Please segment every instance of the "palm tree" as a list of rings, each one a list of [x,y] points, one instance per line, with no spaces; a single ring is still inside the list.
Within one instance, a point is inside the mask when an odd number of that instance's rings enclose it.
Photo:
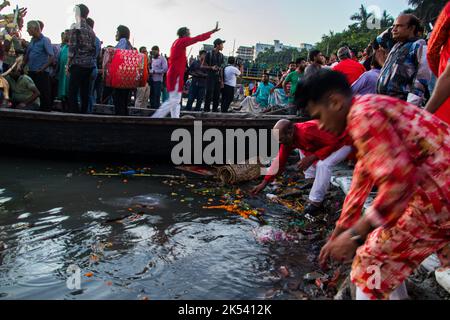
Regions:
[[[448,0],[409,0],[409,5],[411,5],[414,9],[415,14],[425,23],[428,25],[430,23],[434,23],[437,19],[440,13],[446,4]]]
[[[350,18],[352,21],[356,21],[356,25],[357,25],[362,29],[367,29],[367,23],[369,19],[371,14],[367,11],[367,8],[363,5],[361,5],[358,12],[352,15]]]
[[[381,19],[381,25],[382,29],[385,29],[393,25],[394,21],[394,18],[385,10],[384,9]]]

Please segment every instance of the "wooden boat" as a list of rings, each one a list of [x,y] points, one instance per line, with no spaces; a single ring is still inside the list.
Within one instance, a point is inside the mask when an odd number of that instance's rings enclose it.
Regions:
[[[245,131],[252,129],[271,129],[281,116],[270,116],[250,117],[245,114],[220,114],[184,113],[182,119],[153,119],[149,117],[136,116],[125,117],[105,115],[87,115],[56,112],[47,113],[43,112],[17,110],[0,108],[0,147],[4,154],[15,152],[31,154],[59,156],[68,155],[84,155],[95,156],[95,159],[104,158],[112,160],[122,157],[137,159],[143,158],[150,161],[166,161],[170,160],[173,148],[180,142],[172,142],[172,133],[178,129],[186,129],[194,137],[194,121],[202,121],[203,132],[209,129],[218,129],[224,134],[228,128],[234,130],[241,129]],[[285,117],[300,122],[304,120],[291,116]]]

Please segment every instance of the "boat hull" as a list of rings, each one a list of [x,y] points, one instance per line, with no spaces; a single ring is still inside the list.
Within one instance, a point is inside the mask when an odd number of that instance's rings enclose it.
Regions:
[[[194,123],[201,121],[203,132],[209,129],[216,129],[224,134],[229,130],[236,130],[241,129],[245,132],[250,129],[262,130],[260,129],[270,130],[278,120],[277,117],[253,119],[235,119],[231,118],[207,119],[153,119],[145,117],[125,117],[70,114],[53,112],[49,113],[4,109],[0,109],[0,146],[4,152],[18,152],[30,154],[45,155],[50,154],[64,156],[69,154],[88,155],[98,158],[125,157],[139,159],[144,158],[153,162],[170,161],[173,149],[180,141],[172,141],[172,135],[176,130],[183,129],[194,137]],[[267,143],[271,143],[270,136]]]

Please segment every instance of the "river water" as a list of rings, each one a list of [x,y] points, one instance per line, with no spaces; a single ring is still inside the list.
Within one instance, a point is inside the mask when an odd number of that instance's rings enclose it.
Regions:
[[[284,266],[290,271],[290,279],[301,279],[306,273],[317,269],[315,255],[311,255],[311,247],[297,242],[264,244],[257,241],[254,233],[259,227],[258,223],[224,211],[203,209],[208,198],[192,194],[183,186],[163,184],[163,178],[137,178],[127,181],[119,177],[94,177],[88,174],[92,169],[101,172],[108,164],[71,161],[56,161],[6,157],[0,158],[0,299],[152,299],[296,299],[287,288],[299,285],[282,277],[279,271]],[[67,281],[71,275],[68,271],[69,267],[80,268],[81,288],[68,288]],[[268,210],[265,218],[275,223],[283,220],[282,212]],[[168,174],[182,174],[167,166],[151,167],[153,173]],[[191,176],[188,183],[199,183],[198,177]],[[134,209],[140,207],[138,215]]]

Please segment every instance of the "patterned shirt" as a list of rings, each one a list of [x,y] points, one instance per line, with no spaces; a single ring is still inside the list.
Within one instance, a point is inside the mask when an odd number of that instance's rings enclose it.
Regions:
[[[96,44],[96,36],[94,32],[91,27],[87,25],[86,19],[81,19],[80,26],[79,28],[72,29],[70,33],[69,48],[69,52],[70,66],[75,65],[85,68],[91,68],[96,66],[97,51]]]
[[[358,162],[354,172],[354,177],[351,190],[345,201],[343,212],[337,226],[349,228],[356,224],[361,216],[364,204],[374,186],[378,186],[378,195],[373,204],[366,213],[373,226],[378,227],[382,226],[389,227],[393,226],[404,213],[410,202],[413,198],[418,196],[438,213],[443,211],[445,207],[450,208],[450,180],[448,176],[450,160],[450,127],[433,115],[410,104],[394,98],[376,95],[368,95],[355,98],[353,106],[348,118],[348,130],[358,151]],[[437,213],[434,219],[440,218]]]
[[[426,59],[426,44],[425,40],[412,39],[406,42],[396,44],[392,49],[381,72],[377,87],[377,93],[398,98],[405,101],[413,102],[417,105],[421,105],[422,101],[431,78],[431,71]],[[416,95],[415,100],[411,100],[412,96],[409,94]]]

